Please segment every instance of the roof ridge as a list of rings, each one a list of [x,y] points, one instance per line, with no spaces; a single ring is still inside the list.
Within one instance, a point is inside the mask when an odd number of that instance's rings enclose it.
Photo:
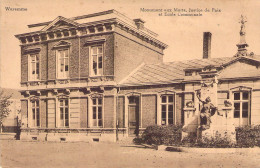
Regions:
[[[203,59],[204,58],[198,59],[199,58],[193,59],[182,60],[174,61],[166,62],[156,63],[146,64],[147,66],[152,65],[168,64],[177,63],[182,63],[186,61],[191,61],[198,60],[196,61],[203,60],[211,60],[225,58],[235,58],[233,57],[217,57],[213,58]],[[260,55],[254,55],[256,56],[260,56]]]

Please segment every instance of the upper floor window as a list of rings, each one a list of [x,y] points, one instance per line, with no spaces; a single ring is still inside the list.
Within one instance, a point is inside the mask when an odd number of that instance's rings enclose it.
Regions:
[[[164,125],[168,125],[173,124],[174,116],[174,95],[172,94],[168,95],[162,95],[161,98],[161,124]]]
[[[192,76],[192,71],[185,71],[185,76]]]
[[[32,109],[32,119],[31,126],[34,127],[40,127],[40,117],[39,104],[39,100],[32,100],[31,103],[32,107],[31,105]]]
[[[99,76],[103,75],[103,46],[101,45],[97,45],[99,46],[92,46],[91,49],[91,75],[94,76]]]
[[[39,54],[30,54],[29,57],[29,80],[33,81],[34,80],[39,80]]]
[[[61,50],[57,50],[57,74],[57,78],[63,79],[64,78],[68,78],[69,76],[69,49],[59,49]]]

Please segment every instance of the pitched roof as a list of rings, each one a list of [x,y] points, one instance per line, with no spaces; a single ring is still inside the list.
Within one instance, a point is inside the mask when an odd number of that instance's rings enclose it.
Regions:
[[[42,29],[41,31],[46,31],[52,27],[56,24],[61,21],[65,21],[63,22],[73,25],[77,27],[81,26],[82,25],[74,21],[61,16],[59,16],[50,23],[43,28]]]
[[[194,76],[185,76],[185,71],[190,70],[198,70],[202,69],[207,66],[213,66],[217,68],[217,67],[228,66],[228,65],[241,59],[247,59],[260,62],[260,56],[252,56],[248,57],[224,57],[220,58],[202,59],[187,60],[183,61],[171,62],[156,64],[147,64],[142,66],[137,70],[135,70],[135,72],[128,76],[129,77],[118,84],[121,86],[130,86],[147,85],[164,84],[175,83],[179,83],[183,81],[192,80],[201,80],[200,75]]]

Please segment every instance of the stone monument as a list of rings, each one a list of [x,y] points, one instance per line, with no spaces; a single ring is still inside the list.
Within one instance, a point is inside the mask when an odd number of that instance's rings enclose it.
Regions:
[[[202,139],[223,138],[233,143],[235,142],[235,128],[233,124],[232,118],[233,118],[232,114],[233,106],[230,100],[226,100],[225,107],[221,109],[218,108],[218,97],[217,99],[218,89],[217,70],[213,67],[205,67],[200,74],[202,78],[201,85],[201,89],[196,91],[196,95],[200,102],[199,111],[200,113],[198,119],[198,127],[197,132],[198,138]]]

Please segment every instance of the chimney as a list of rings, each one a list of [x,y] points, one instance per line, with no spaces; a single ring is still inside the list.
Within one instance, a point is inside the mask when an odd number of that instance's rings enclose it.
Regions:
[[[203,35],[203,59],[206,59],[211,58],[211,38],[212,34],[209,32],[204,32]]]
[[[138,29],[143,29],[144,28],[144,24],[145,22],[141,19],[140,18],[132,20],[134,21]]]

